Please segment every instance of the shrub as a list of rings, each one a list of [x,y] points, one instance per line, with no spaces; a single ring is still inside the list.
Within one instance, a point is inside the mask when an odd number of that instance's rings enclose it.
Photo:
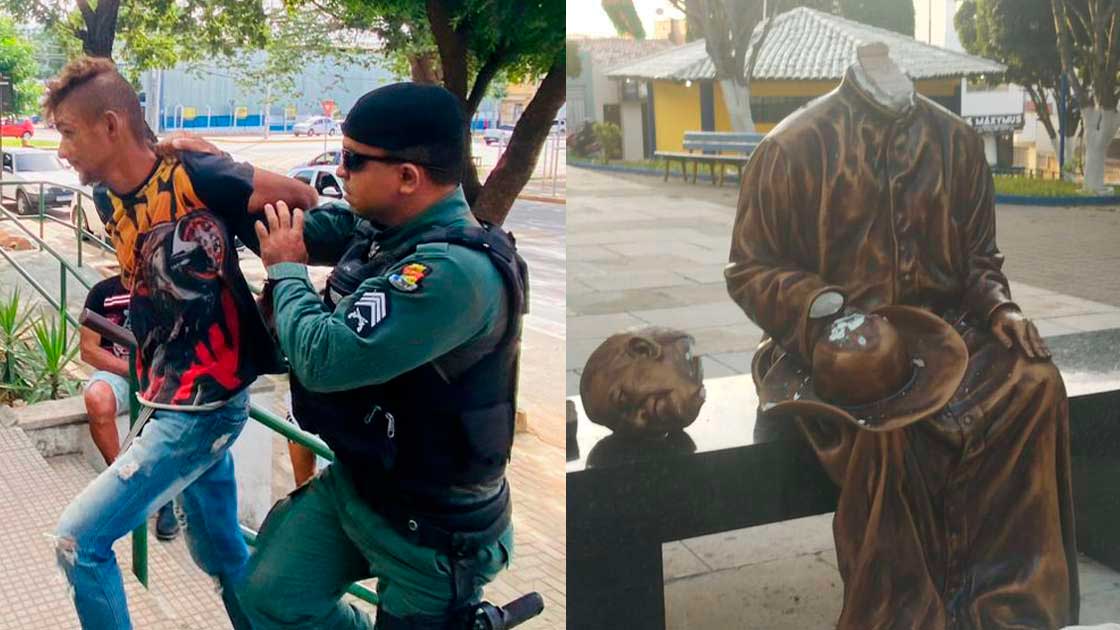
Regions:
[[[620,159],[622,156],[622,133],[620,127],[612,123],[594,123],[594,134],[603,152],[604,163],[611,159]]]
[[[65,318],[53,310],[35,317],[33,305],[22,302],[20,291],[14,290],[0,301],[0,403],[10,403],[20,400],[30,403],[70,395],[78,391],[81,381],[71,376],[71,366],[79,348],[77,336],[69,327]]]
[[[997,194],[1044,197],[1084,196],[1079,183],[1070,181],[1034,179],[1020,176],[995,176],[994,180],[995,190]]]

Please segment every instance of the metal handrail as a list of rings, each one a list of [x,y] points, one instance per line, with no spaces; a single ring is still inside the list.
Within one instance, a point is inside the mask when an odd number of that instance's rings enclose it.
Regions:
[[[88,237],[100,248],[111,253],[116,253],[111,245],[100,236],[86,229],[86,216],[82,201],[84,197],[89,199],[89,204],[95,206],[95,202],[91,194],[80,188],[64,184],[60,184],[43,180],[23,181],[0,181],[0,200],[3,196],[4,186],[19,187],[38,185],[38,217],[40,221],[39,238],[44,238],[44,220],[48,220],[74,228],[77,242],[77,250],[78,266],[82,265],[82,250],[83,236]],[[50,215],[46,214],[45,197],[42,190],[46,186],[64,189],[76,193],[75,207],[78,213],[78,222],[68,223]],[[14,219],[22,231],[27,231],[18,220]],[[14,198],[18,200],[18,193]]]
[[[0,204],[0,211],[37,243],[42,251],[46,251],[59,261],[60,266],[61,286],[61,300],[55,301],[47,290],[1,247],[0,253],[34,289],[76,327],[82,324],[65,310],[66,275],[68,271],[88,289],[93,286],[81,276],[72,264],[22,224],[18,215],[14,215]],[[250,417],[271,430],[307,448],[332,463],[336,459],[332,450],[320,439],[292,425],[282,418],[255,404],[250,404]],[[132,531],[133,563],[133,573],[144,586],[148,587],[147,546],[147,529],[145,523]],[[134,424],[138,414],[138,405],[136,395],[138,382],[135,370],[135,360],[130,360],[130,424]],[[375,606],[379,600],[375,592],[357,583],[348,586],[347,592]],[[241,526],[243,536],[248,544],[254,545],[257,534],[252,529]],[[260,288],[250,285],[255,294],[260,292]],[[108,251],[115,252],[114,248],[108,247]],[[40,193],[40,204],[44,199]],[[80,248],[82,238],[78,238]],[[1,182],[1,186],[10,182]],[[87,233],[79,228],[80,233]]]

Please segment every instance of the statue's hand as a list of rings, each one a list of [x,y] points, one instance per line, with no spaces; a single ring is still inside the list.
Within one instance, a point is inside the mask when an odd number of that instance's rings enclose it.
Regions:
[[[995,311],[991,317],[991,331],[1004,346],[1010,350],[1016,344],[1028,358],[1047,359],[1051,357],[1051,353],[1042,339],[1035,325],[1014,305],[1004,305]]]

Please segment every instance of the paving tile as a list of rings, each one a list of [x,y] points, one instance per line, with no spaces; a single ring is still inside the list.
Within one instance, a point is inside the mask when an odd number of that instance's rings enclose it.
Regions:
[[[615,291],[627,289],[644,289],[693,284],[692,280],[676,272],[664,270],[638,271],[629,270],[611,274],[592,275],[582,276],[580,280],[597,291]]]
[[[727,299],[727,301],[663,309],[641,310],[629,310],[629,314],[653,325],[677,328],[685,330],[725,326],[748,326],[757,329],[738,306]]]
[[[843,588],[839,574],[815,555],[805,555],[704,574],[693,575],[666,583],[666,630],[680,630],[700,628],[729,628],[756,630],[797,630],[827,628],[839,617]]]
[[[664,240],[650,241],[643,241],[636,238],[622,243],[613,243],[611,249],[623,255],[632,257],[643,256],[654,256],[660,254],[667,254],[687,259],[696,263],[704,263],[719,259],[715,257],[713,251],[706,247],[678,240],[669,235],[665,235]]]
[[[1064,317],[1056,320],[1057,323],[1082,331],[1091,331],[1109,329],[1120,328],[1120,312],[1114,312],[1091,315],[1083,315]]]
[[[1082,331],[1062,322],[1066,318],[1055,318],[1053,319],[1033,319],[1040,335],[1045,338],[1054,337],[1067,334],[1077,333]]]
[[[675,542],[662,544],[663,571],[664,579],[668,581],[693,575],[711,572],[712,568],[706,564],[681,542]]]
[[[733,376],[739,373],[735,370],[715,360],[709,356],[701,356],[701,362],[704,378],[716,378],[728,376]]]
[[[714,570],[727,569],[752,564],[764,563],[783,558],[815,554],[833,555],[832,514],[823,514],[774,524],[719,533],[681,541],[684,545]]]
[[[729,367],[737,373],[742,374],[747,374],[751,373],[751,362],[755,353],[751,351],[749,352],[726,352],[714,353],[707,355],[711,359]]]
[[[627,313],[618,313],[605,315],[593,315],[569,318],[567,322],[567,340],[596,339],[601,341],[613,334],[625,331],[634,328],[646,326],[648,322]]]
[[[1015,296],[1016,301],[1025,314],[1033,318],[1057,318],[1069,316],[1105,313],[1115,313],[1120,311],[1117,307],[1071,296],[1054,293],[1030,295],[1023,297]]]
[[[710,354],[732,352],[754,351],[762,337],[762,332],[752,323],[747,321],[742,324],[726,326],[687,329],[697,341],[694,350],[697,354]]]

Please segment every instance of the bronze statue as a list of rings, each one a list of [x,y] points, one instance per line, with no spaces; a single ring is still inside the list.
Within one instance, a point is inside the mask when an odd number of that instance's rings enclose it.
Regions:
[[[980,138],[963,120],[917,94],[880,45],[862,47],[839,87],[786,119],[760,144],[744,173],[726,278],[730,295],[767,334],[752,366],[764,411],[793,419],[841,490],[833,528],[840,572],[845,584],[840,630],[1058,628],[1077,622],[1079,601],[1070,474],[1068,407],[1063,383],[1037,331],[1012,300],[995,239],[992,181]],[[884,316],[891,326],[872,323],[861,347],[854,325],[865,326],[870,313]],[[910,342],[925,333],[927,342]]]
[[[665,328],[651,327],[634,331],[612,335],[594,350],[587,361],[580,379],[580,396],[588,418],[593,422],[607,427],[620,436],[641,437],[662,437],[682,430],[695,420],[704,401],[703,375],[700,358],[692,354],[693,337],[679,331]]]

